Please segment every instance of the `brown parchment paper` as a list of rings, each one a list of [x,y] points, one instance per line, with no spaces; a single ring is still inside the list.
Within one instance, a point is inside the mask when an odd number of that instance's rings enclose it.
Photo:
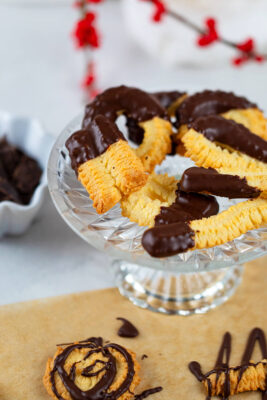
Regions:
[[[47,358],[53,355],[56,349],[55,344],[77,340],[81,340],[90,336],[101,336],[105,339],[115,341],[135,351],[141,364],[141,375],[142,381],[138,388],[137,392],[160,385],[164,387],[163,391],[150,397],[154,400],[194,400],[205,400],[205,394],[201,384],[196,381],[187,368],[188,363],[193,360],[200,361],[204,371],[211,369],[214,364],[222,336],[228,329],[233,335],[233,345],[232,364],[238,364],[246,342],[249,331],[256,326],[263,328],[267,334],[267,266],[267,258],[251,262],[246,266],[243,282],[234,295],[227,303],[205,314],[188,317],[167,316],[140,309],[121,296],[116,289],[112,289],[81,293],[9,305],[0,307],[0,400],[48,400],[49,398],[42,384],[42,379]],[[134,339],[123,339],[118,337],[116,333],[120,323],[115,317],[125,317],[134,323],[140,331],[140,336]],[[260,393],[250,393],[235,396],[236,399],[260,399]],[[142,354],[147,354],[148,358],[141,360]],[[255,362],[259,355],[255,354]]]

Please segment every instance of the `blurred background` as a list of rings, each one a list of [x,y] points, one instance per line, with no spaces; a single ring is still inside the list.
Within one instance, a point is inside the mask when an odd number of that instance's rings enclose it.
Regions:
[[[166,16],[159,24],[151,21],[153,5],[141,0],[106,0],[92,5],[92,9],[98,14],[96,24],[99,31],[101,46],[91,51],[96,65],[97,85],[99,90],[123,83],[153,90],[162,89],[186,89],[191,91],[209,87],[234,90],[260,103],[263,108],[267,108],[267,101],[265,97],[267,64],[247,63],[239,68],[231,66],[231,58],[235,56],[236,51],[220,44],[214,44],[206,48],[196,47],[196,32]],[[86,67],[84,51],[75,49],[75,44],[71,34],[80,15],[79,9],[73,6],[73,0],[0,0],[0,46],[1,50],[0,73],[0,108],[14,113],[38,117],[52,134],[58,135],[71,117],[81,112],[84,100],[80,85]],[[229,2],[222,0],[166,0],[167,5],[202,26],[205,18],[211,16],[216,18],[220,32],[230,40],[242,41],[250,37],[254,38],[260,51],[267,53],[267,35],[266,26],[267,4],[265,0],[236,0]]]
[[[153,4],[140,0],[107,0],[90,4],[97,17],[95,22],[99,33],[100,44],[98,48],[87,51],[75,48],[75,42],[71,34],[78,20],[82,18],[79,5],[73,6],[73,0],[0,0],[0,108],[13,114],[39,118],[49,135],[56,137],[73,117],[82,111],[88,97],[80,85],[87,72],[88,60],[94,61],[95,89],[100,91],[110,86],[125,84],[151,90],[185,90],[192,92],[206,88],[232,90],[258,103],[263,110],[267,111],[267,62],[245,62],[238,66],[233,66],[232,59],[238,56],[236,49],[216,42],[210,46],[200,47],[196,45],[197,32],[166,15],[159,23],[152,22]],[[93,289],[112,285],[112,277],[106,273],[109,263],[105,256],[85,243],[68,228],[57,213],[47,193],[46,201],[36,222],[24,236],[3,238],[0,243],[0,265],[2,277],[0,283],[1,303],[5,303],[75,291]],[[256,42],[258,54],[267,54],[267,35],[266,26],[267,4],[265,0],[166,0],[165,4],[172,10],[186,17],[201,28],[206,17],[215,17],[219,32],[228,40],[242,43],[252,37]],[[94,268],[101,264],[104,268]]]

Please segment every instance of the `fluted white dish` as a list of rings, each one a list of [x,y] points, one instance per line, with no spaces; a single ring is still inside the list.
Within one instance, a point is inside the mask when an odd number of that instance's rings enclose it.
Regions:
[[[0,138],[5,135],[9,142],[20,148],[27,154],[37,160],[43,172],[39,184],[35,190],[30,202],[28,205],[22,205],[9,201],[0,202],[0,237],[7,235],[19,235],[26,231],[38,213],[43,203],[45,191],[47,186],[46,168],[48,157],[54,141],[53,137],[48,134],[37,119],[16,116],[4,111],[0,111]]]

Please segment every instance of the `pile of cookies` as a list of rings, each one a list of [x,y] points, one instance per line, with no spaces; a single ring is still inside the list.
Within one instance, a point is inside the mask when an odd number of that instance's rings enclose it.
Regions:
[[[105,213],[120,201],[122,215],[142,226],[148,226],[142,238],[143,247],[152,257],[166,257],[192,249],[212,247],[233,240],[248,231],[264,225],[267,221],[267,122],[261,110],[253,103],[244,98],[229,92],[207,90],[191,95],[177,91],[150,93],[134,88],[121,86],[106,90],[95,98],[86,108],[81,130],[72,134],[66,143],[72,166],[79,180],[89,193],[97,213]],[[180,181],[165,174],[156,174],[154,170],[166,157],[179,154],[192,159],[197,166],[185,170]],[[220,213],[218,203],[215,196],[246,199]],[[130,140],[138,145],[137,149],[132,148],[116,124],[116,120],[121,113],[125,116]]]

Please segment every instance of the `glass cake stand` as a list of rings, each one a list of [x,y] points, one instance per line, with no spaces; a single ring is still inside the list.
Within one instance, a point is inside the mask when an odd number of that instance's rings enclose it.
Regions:
[[[251,231],[228,243],[208,249],[191,251],[162,259],[152,258],[143,249],[141,243],[142,235],[145,229],[121,216],[120,205],[116,206],[106,213],[102,215],[97,214],[86,191],[78,181],[70,165],[70,160],[64,144],[67,138],[76,130],[80,129],[82,117],[78,116],[70,122],[60,135],[55,143],[51,153],[48,165],[48,185],[53,200],[59,213],[70,227],[82,238],[87,242],[113,258],[112,266],[116,284],[121,294],[125,296],[138,306],[163,313],[186,315],[197,313],[203,313],[227,300],[234,292],[240,283],[242,275],[242,264],[267,253],[267,227]],[[157,172],[167,172],[171,175],[179,176],[185,169],[192,165],[191,161],[182,157],[169,157],[157,168]],[[221,211],[235,202],[224,199],[218,199]]]

